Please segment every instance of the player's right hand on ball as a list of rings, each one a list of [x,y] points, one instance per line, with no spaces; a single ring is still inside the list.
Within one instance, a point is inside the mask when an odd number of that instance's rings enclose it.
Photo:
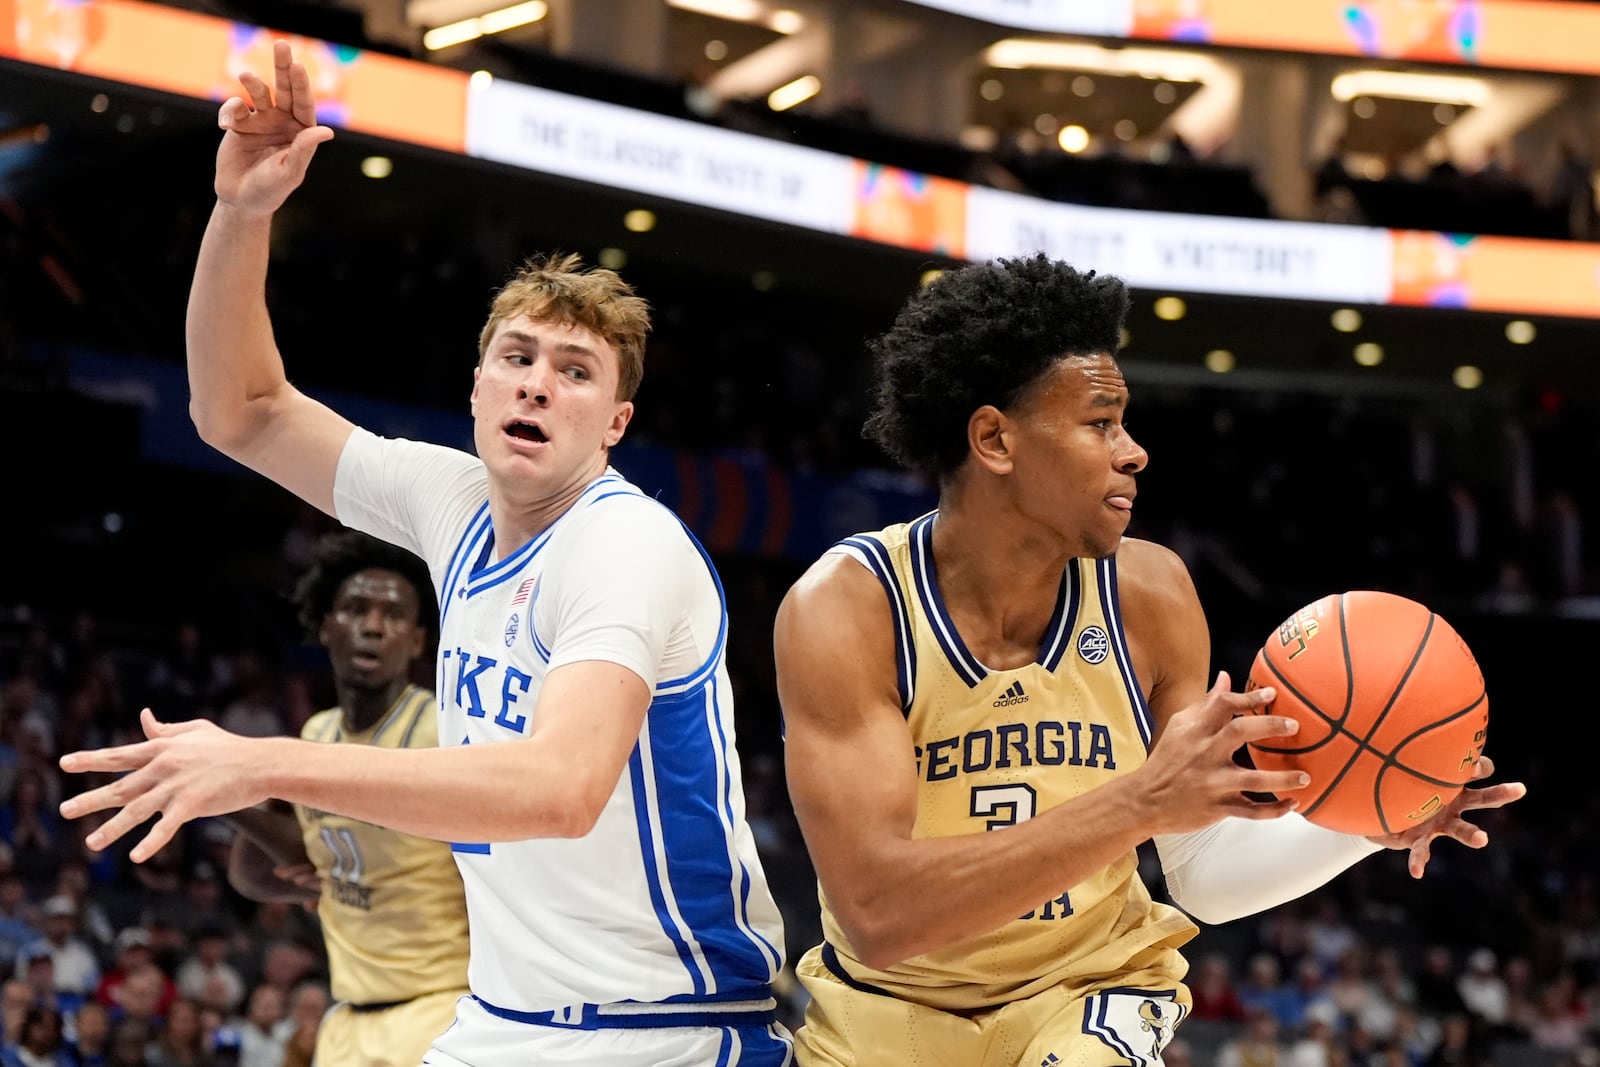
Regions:
[[[1200,700],[1173,715],[1140,771],[1152,802],[1153,834],[1180,833],[1200,829],[1228,816],[1263,819],[1280,817],[1295,808],[1293,793],[1310,783],[1302,771],[1263,771],[1238,764],[1233,757],[1246,743],[1290,736],[1300,728],[1291,717],[1258,713],[1277,698],[1272,686],[1241,693],[1232,692],[1227,672],[1221,672],[1211,690]],[[1280,799],[1269,801],[1252,800],[1247,793],[1276,794]]]

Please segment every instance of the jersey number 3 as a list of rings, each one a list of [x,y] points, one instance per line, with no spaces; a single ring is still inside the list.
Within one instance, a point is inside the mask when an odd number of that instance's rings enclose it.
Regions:
[[[972,787],[970,813],[973,817],[986,819],[986,830],[992,831],[1009,827],[1028,821],[1037,813],[1037,797],[1035,789],[1024,783]],[[1058,897],[1046,903],[1041,907],[1019,918],[1030,919],[1053,920],[1071,915],[1073,911],[1068,893],[1064,892]]]

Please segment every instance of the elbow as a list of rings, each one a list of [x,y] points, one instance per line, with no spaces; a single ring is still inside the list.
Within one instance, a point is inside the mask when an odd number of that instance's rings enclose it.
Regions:
[[[534,825],[529,836],[542,836],[569,839],[585,838],[595,829],[610,797],[609,791],[599,797],[591,789],[575,789],[545,806],[530,820]]]
[[[896,927],[888,913],[889,909],[857,908],[848,911],[836,909],[835,916],[846,939],[852,956],[867,967],[876,970],[888,970],[917,953],[905,931]]]
[[[244,441],[243,420],[238,418],[228,419],[219,414],[212,405],[205,405],[192,398],[189,407],[189,415],[199,437],[207,445],[225,454],[230,454]]]
[[[1203,894],[1182,891],[1175,885],[1169,883],[1169,895],[1174,905],[1181,910],[1198,924],[1208,926],[1219,926],[1243,917],[1245,913],[1224,906],[1223,902]]]

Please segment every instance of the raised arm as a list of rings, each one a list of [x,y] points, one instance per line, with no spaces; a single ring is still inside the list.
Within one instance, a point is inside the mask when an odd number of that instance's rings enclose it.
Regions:
[[[340,453],[353,427],[347,420],[295,389],[288,381],[274,339],[265,298],[272,216],[302,181],[316,147],[334,135],[329,127],[318,125],[306,68],[293,61],[287,42],[274,44],[274,88],[247,71],[239,76],[245,96],[228,99],[219,110],[219,124],[225,132],[218,152],[215,185],[217,202],[203,237],[191,289],[186,325],[191,414],[202,440],[331,514],[333,510],[333,481]]]
[[[1230,813],[1265,819],[1284,813],[1288,804],[1253,805],[1241,793],[1288,787],[1294,775],[1255,772],[1232,764],[1231,753],[1248,738],[1287,734],[1284,720],[1269,716],[1233,717],[1271,697],[1228,691],[1225,677],[1184,715],[1185,746],[1172,746],[1172,754],[1019,825],[992,832],[937,838],[913,838],[917,798],[916,753],[897,695],[892,621],[882,585],[854,560],[836,554],[816,564],[790,592],[779,611],[775,638],[779,692],[785,720],[788,779],[795,808],[823,888],[857,956],[875,969],[989,932],[1086,879],[1157,832],[1178,832],[1209,824]]]

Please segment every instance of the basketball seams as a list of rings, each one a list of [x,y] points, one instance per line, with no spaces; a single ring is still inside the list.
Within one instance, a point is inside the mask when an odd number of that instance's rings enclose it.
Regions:
[[[1393,833],[1379,803],[1379,787],[1390,759],[1389,753],[1379,751],[1371,742],[1398,701],[1406,683],[1416,671],[1416,667],[1422,660],[1422,649],[1427,649],[1427,639],[1434,630],[1434,621],[1438,616],[1429,610],[1426,627],[1422,627],[1422,637],[1411,651],[1411,659],[1381,711],[1373,715],[1373,721],[1366,731],[1366,737],[1358,737],[1348,731],[1340,730],[1355,742],[1355,750],[1322,792],[1322,797],[1318,797],[1311,806],[1301,813],[1309,815],[1330,797],[1363,754],[1369,751],[1378,757],[1382,764],[1373,776],[1373,808],[1378,814],[1378,821],[1384,828],[1384,833]],[[1339,627],[1349,634],[1344,619],[1344,598],[1339,596]],[[1347,640],[1344,649],[1344,660],[1347,670],[1354,673],[1354,664],[1350,664],[1350,646]],[[1354,693],[1354,681],[1352,681],[1352,693]]]
[[[1464,788],[1461,754],[1480,744],[1488,703],[1482,673],[1465,644],[1444,619],[1415,601],[1374,590],[1330,594],[1296,612],[1260,647],[1247,689],[1272,684],[1284,698],[1277,708],[1257,709],[1257,715],[1274,711],[1302,721],[1303,747],[1249,743],[1264,770],[1277,765],[1315,767],[1316,784],[1300,792],[1300,813],[1314,822],[1358,835],[1380,835],[1407,828]],[[1318,629],[1314,620],[1321,620],[1321,640],[1311,656],[1300,658]],[[1317,705],[1342,707],[1335,716]],[[1335,625],[1341,630],[1337,640],[1327,631]]]

